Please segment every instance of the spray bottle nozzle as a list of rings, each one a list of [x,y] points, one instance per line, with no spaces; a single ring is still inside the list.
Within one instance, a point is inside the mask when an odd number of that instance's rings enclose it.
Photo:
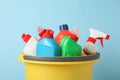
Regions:
[[[104,47],[103,40],[102,36],[100,39],[100,37],[96,39],[100,40],[100,43],[102,47]]]
[[[107,34],[106,38],[105,39],[109,40],[110,36],[110,35]]]
[[[104,38],[103,37],[99,37],[95,39],[101,40],[100,41],[100,43],[102,47],[104,47],[103,40]],[[105,38],[106,40],[109,40],[110,36],[110,35],[107,34]]]

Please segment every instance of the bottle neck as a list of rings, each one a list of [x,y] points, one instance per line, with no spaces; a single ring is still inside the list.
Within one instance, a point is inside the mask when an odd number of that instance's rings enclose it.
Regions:
[[[88,42],[90,42],[95,43],[96,41],[96,39],[92,37],[89,37],[87,41]]]

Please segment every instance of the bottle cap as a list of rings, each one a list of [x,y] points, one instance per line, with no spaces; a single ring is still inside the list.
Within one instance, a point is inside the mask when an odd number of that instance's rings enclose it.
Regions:
[[[31,37],[32,36],[28,34],[24,34],[23,32],[22,37],[23,41],[27,43]]]
[[[64,24],[59,26],[60,27],[60,31],[63,30],[68,30],[68,25],[67,24]]]
[[[44,30],[46,29],[40,26],[39,28],[38,26],[38,33],[40,33]]]
[[[39,36],[42,37],[46,31],[46,29],[42,30],[44,31],[39,32]]]
[[[40,33],[39,34],[40,37],[45,38],[53,38],[53,33],[55,33],[51,30],[45,29],[47,30],[44,30]]]

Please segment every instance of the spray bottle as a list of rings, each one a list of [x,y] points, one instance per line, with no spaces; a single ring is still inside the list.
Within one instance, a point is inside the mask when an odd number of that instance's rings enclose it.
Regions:
[[[85,54],[89,55],[90,54],[95,54],[97,51],[98,50],[96,44],[95,46],[96,40],[100,40],[101,46],[104,47],[103,43],[103,39],[109,40],[110,36],[110,35],[104,33],[95,29],[90,29],[90,35],[87,40],[87,41],[83,50]]]
[[[68,26],[67,24],[64,24],[59,26],[60,30],[60,31],[56,37],[55,36],[55,40],[60,46],[61,41],[65,36],[69,36],[71,38],[75,41],[77,42],[78,38],[78,34],[76,35],[77,34],[73,31],[76,31],[76,29],[71,32],[69,31]]]
[[[60,56],[60,48],[58,44],[56,42],[53,37],[53,33],[55,33],[53,31],[48,29],[45,29],[39,32],[39,36],[42,38],[40,40],[37,44],[36,49],[36,56],[50,56],[48,57],[52,56],[50,57],[59,56]]]
[[[23,32],[22,37],[23,41],[26,43],[27,43],[24,49],[23,48],[23,52],[26,56],[27,55],[35,56],[36,54],[36,45],[38,42],[38,40],[34,37],[28,34],[24,34]]]

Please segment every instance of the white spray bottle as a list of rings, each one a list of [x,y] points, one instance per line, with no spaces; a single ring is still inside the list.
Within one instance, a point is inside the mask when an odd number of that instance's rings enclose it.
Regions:
[[[103,47],[104,47],[103,43],[103,39],[104,39],[108,40],[110,37],[110,35],[104,33],[95,29],[90,29],[90,35],[87,40],[87,41],[83,50],[85,54],[89,55],[90,54],[95,54],[98,50],[96,45],[95,44],[96,40],[100,40],[100,42],[102,46]]]
[[[23,48],[23,53],[26,55],[35,56],[36,54],[36,46],[38,42],[38,40],[34,37],[28,34],[24,34],[23,32],[22,37],[23,41],[26,43],[27,43],[24,49]]]

